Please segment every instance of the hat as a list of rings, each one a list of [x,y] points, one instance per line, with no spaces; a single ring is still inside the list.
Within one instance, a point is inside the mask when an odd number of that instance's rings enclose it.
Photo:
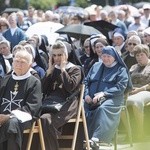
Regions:
[[[123,41],[124,40],[126,39],[126,35],[122,29],[118,28],[117,27],[114,31],[113,35],[114,37],[118,37],[118,36],[122,37]]]
[[[116,37],[120,37],[124,40],[125,40],[124,36],[120,33],[119,32],[115,32],[113,36]]]
[[[51,51],[49,52],[51,52],[56,49],[60,49],[61,48],[61,49],[68,59],[68,52],[66,44],[64,44],[64,42],[59,40],[55,42],[51,47]],[[63,50],[61,47],[63,46]],[[62,46],[57,46],[60,45]]]
[[[107,46],[102,49],[102,54],[106,54],[110,55],[114,57],[116,62],[120,63],[119,64],[127,69],[127,67],[120,55],[118,53],[113,46]]]
[[[132,16],[135,18],[137,18],[141,17],[141,14],[140,13],[136,13]]]
[[[94,42],[99,39],[102,39],[107,40],[105,36],[102,34],[95,34],[97,35],[92,35],[90,38],[90,42],[93,47]]]
[[[102,54],[106,54],[110,55],[115,58],[116,62],[117,60],[116,61],[117,58],[114,47],[108,46],[104,47],[102,50]]]
[[[150,4],[144,4],[143,7],[143,9],[150,9]]]
[[[95,46],[97,43],[100,43],[104,45],[104,46],[108,46],[108,44],[107,40],[102,38],[98,38],[94,43],[93,45]]]

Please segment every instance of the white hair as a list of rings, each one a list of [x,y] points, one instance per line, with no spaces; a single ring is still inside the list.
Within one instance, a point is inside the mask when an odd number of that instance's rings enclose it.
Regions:
[[[15,55],[15,59],[16,57],[25,58],[23,59],[27,60],[27,61],[31,66],[33,58],[33,57],[31,53],[30,53],[26,50],[19,50],[21,51],[17,51]]]

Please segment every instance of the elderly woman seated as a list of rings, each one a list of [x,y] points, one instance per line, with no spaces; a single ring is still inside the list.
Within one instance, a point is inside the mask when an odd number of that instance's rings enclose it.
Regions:
[[[124,93],[128,86],[129,89],[129,79],[128,72],[126,66],[121,58],[114,48],[115,47],[107,46],[102,49],[102,53],[101,57],[102,61],[100,62],[95,63],[90,70],[86,78],[85,79],[85,93],[84,104],[87,122],[89,137],[91,139],[90,143],[93,150],[99,150],[98,142],[99,143],[110,143],[115,133],[117,127],[119,123],[120,114],[121,110],[120,105],[122,105],[124,101]]]
[[[131,79],[134,87],[133,90],[127,100],[127,105],[132,107],[133,109],[133,114],[135,118],[136,122],[137,120],[136,125],[138,130],[139,138],[142,136],[143,132],[143,118],[144,112],[143,114],[144,107],[146,103],[150,102],[150,91],[149,93],[150,87],[150,68],[149,49],[147,45],[140,44],[136,46],[133,48],[134,55],[138,63],[132,66],[130,70],[131,75]]]

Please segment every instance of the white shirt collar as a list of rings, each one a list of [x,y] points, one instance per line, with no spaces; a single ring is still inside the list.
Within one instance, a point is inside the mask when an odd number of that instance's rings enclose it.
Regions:
[[[25,74],[21,76],[16,76],[14,70],[12,73],[12,78],[15,80],[22,80],[26,79],[31,76],[30,69],[29,70],[29,71]]]
[[[13,57],[13,56],[14,55],[10,54],[6,56],[4,55],[3,54],[4,59],[9,59]]]
[[[70,63],[66,64],[65,69],[68,69],[75,66],[73,63],[69,62]],[[56,65],[55,64],[55,68],[60,69],[60,66]]]

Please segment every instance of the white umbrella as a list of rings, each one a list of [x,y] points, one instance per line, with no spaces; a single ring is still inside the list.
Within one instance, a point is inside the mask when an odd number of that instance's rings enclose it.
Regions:
[[[49,22],[40,22],[36,23],[29,27],[27,31],[24,33],[29,37],[30,37],[34,35],[34,34],[43,35],[47,36],[49,44],[53,44],[55,41],[59,36],[59,34],[54,32],[61,28],[65,26],[59,23],[56,23],[48,21]]]

